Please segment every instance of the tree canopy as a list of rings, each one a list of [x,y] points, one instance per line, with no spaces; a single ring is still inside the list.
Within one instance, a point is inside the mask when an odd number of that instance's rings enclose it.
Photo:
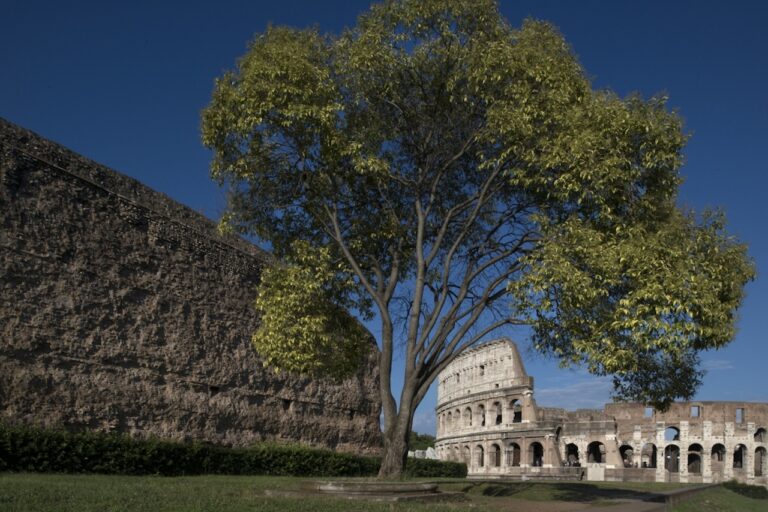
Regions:
[[[567,364],[583,364],[595,375],[613,375],[616,396],[664,407],[676,397],[691,397],[700,381],[698,353],[725,345],[734,337],[736,311],[754,271],[745,246],[727,234],[722,214],[682,212],[676,205],[685,141],[680,117],[667,109],[664,98],[617,97],[613,92],[593,88],[569,45],[550,23],[528,20],[518,29],[509,26],[492,0],[393,0],[372,6],[353,28],[338,36],[274,26],[257,35],[235,69],[218,79],[202,124],[204,144],[213,150],[212,175],[230,190],[226,224],[266,243],[286,264],[264,273],[258,304],[263,324],[254,341],[271,365],[291,371],[317,373],[334,352],[354,355],[333,367],[343,373],[359,353],[360,331],[339,319],[337,307],[381,322],[379,357],[386,452],[381,474],[395,474],[402,468],[413,412],[437,374],[463,350],[511,324],[530,324],[535,348]],[[405,377],[399,402],[394,398],[390,381],[395,347],[402,346]]]

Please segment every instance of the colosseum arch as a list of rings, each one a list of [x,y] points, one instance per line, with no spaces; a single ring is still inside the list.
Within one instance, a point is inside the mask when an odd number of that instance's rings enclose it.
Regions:
[[[464,412],[464,423],[465,427],[471,427],[472,425],[472,412],[471,407],[466,407],[465,411]]]
[[[538,467],[543,466],[543,457],[544,453],[542,444],[538,442],[534,442],[529,445],[528,454],[529,452],[529,462],[531,466]]]
[[[746,467],[746,456],[747,452],[746,447],[742,444],[738,444],[735,448],[733,453],[732,464],[732,469],[742,469]]]
[[[665,465],[665,469],[671,473],[678,473],[679,471],[680,448],[674,444],[670,444],[665,447],[664,454]]]
[[[765,447],[759,447],[755,449],[754,466],[754,473],[755,477],[768,476],[768,452]]]
[[[486,421],[485,408],[483,404],[479,404],[477,407],[478,422],[479,426],[484,426],[486,425]]]
[[[475,448],[475,466],[480,467],[484,467],[485,460],[484,455],[484,449],[482,445],[477,445]]]
[[[605,463],[605,454],[606,450],[605,446],[602,442],[594,441],[588,444],[587,451],[587,462],[592,463]]]
[[[679,441],[680,437],[680,431],[678,427],[674,426],[670,426],[665,429],[664,436],[665,441],[669,442],[670,441]]]
[[[566,447],[565,459],[568,466],[580,466],[579,451],[577,444],[572,443],[568,443]]]
[[[490,462],[491,466],[496,467],[501,467],[501,449],[499,445],[495,443],[493,443],[490,448],[489,452],[490,458]]]
[[[522,423],[522,407],[518,399],[513,399],[509,402],[508,409],[508,416],[511,420],[512,423]]]
[[[651,443],[646,443],[641,450],[641,466],[647,468],[657,468],[657,448],[655,444]]]
[[[634,463],[634,450],[632,446],[626,444],[619,447],[619,451],[624,467],[633,467]]]
[[[503,422],[503,414],[502,403],[498,401],[493,403],[493,414],[495,419],[494,424],[497,425],[501,425]]]
[[[696,443],[690,445],[688,449],[687,462],[687,470],[689,474],[700,475],[702,472],[702,455],[703,449],[701,445]]]
[[[754,435],[754,441],[758,443],[763,443],[767,441],[768,441],[768,436],[765,428],[760,427],[756,431]]]
[[[462,457],[461,461],[465,463],[468,467],[471,463],[471,450],[469,446],[470,445],[465,445],[462,450]]]
[[[507,459],[506,464],[512,467],[519,467],[521,464],[521,450],[520,445],[514,442],[512,442],[507,445],[506,452]]]

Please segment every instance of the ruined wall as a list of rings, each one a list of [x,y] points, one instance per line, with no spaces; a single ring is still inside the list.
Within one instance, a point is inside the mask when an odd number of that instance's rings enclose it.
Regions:
[[[244,447],[259,440],[286,440],[363,452],[377,451],[380,441],[378,376],[374,352],[356,377],[337,385],[274,374],[262,367],[249,341],[257,323],[252,306],[260,271],[269,257],[242,239],[219,237],[211,221],[134,180],[95,163],[0,119],[0,378],[0,420],[74,429],[116,430],[142,436],[201,440]]]

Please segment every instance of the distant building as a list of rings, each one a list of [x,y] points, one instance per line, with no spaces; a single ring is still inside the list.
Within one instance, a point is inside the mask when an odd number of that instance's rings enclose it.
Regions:
[[[533,396],[533,378],[527,375],[516,345],[510,340],[497,340],[463,353],[440,374],[438,387],[436,451],[440,459],[466,462],[469,478],[560,479],[585,479],[590,480],[707,483],[735,479],[746,483],[768,485],[768,404],[739,402],[677,402],[664,414],[638,403],[608,403],[603,410],[570,410],[538,407]]]

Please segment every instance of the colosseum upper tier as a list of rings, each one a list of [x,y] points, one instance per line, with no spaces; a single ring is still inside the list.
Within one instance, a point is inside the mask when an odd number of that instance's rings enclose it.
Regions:
[[[768,404],[739,402],[676,402],[664,413],[637,403],[610,403],[602,410],[575,410],[538,407],[533,396],[533,378],[527,374],[516,345],[511,341],[504,339],[488,343],[463,353],[439,375],[436,450],[440,459],[466,462],[470,478],[536,478],[707,483],[733,479],[752,484],[768,485]]]

